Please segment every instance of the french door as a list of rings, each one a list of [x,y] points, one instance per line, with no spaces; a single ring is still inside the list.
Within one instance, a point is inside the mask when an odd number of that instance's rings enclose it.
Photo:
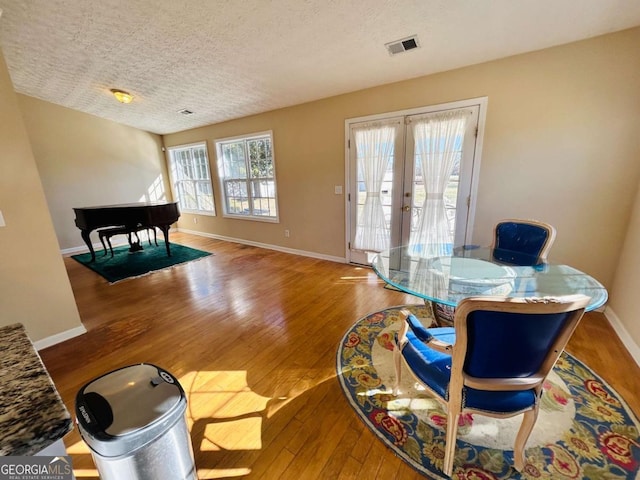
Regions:
[[[482,99],[406,112],[402,114],[347,121],[348,178],[348,262],[368,265],[373,254],[396,246],[408,245],[412,254],[426,257],[446,254],[455,246],[470,242],[480,144],[478,133],[486,102]]]

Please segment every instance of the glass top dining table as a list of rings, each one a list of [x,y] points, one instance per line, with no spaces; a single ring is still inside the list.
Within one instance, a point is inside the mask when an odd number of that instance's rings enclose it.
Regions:
[[[503,296],[515,298],[538,297],[555,297],[573,294],[584,294],[591,298],[587,311],[597,309],[606,303],[608,296],[607,290],[594,278],[570,266],[546,263],[536,264],[537,258],[530,258],[520,253],[481,247],[459,247],[444,255],[425,258],[419,254],[410,253],[411,248],[404,246],[376,254],[372,260],[372,267],[380,278],[392,286],[402,291],[430,301],[454,307],[464,298],[471,296]]]

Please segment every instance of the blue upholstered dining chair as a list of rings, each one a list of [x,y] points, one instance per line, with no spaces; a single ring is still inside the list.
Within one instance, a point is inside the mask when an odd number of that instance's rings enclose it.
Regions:
[[[546,223],[535,220],[506,219],[499,222],[494,226],[493,255],[496,260],[515,265],[536,265],[546,262],[548,253],[555,239],[556,232],[554,227]]]
[[[499,221],[495,226],[492,247],[492,254],[494,259],[507,264],[523,266],[535,266],[546,262],[548,253],[555,239],[556,231],[552,225],[535,220],[511,219]],[[455,308],[445,305],[432,303],[432,307],[438,326],[452,326]]]
[[[459,417],[464,412],[505,418],[524,413],[522,423],[515,439],[514,468],[520,472],[525,464],[525,446],[537,419],[543,382],[553,367],[582,317],[589,298],[583,295],[573,295],[556,298],[536,298],[472,297],[462,300],[455,311],[454,327],[424,328],[413,314],[403,309],[404,320],[398,335],[394,353],[396,380],[393,393],[397,396],[404,363],[414,378],[446,408],[448,414],[443,472],[447,475],[452,475]]]

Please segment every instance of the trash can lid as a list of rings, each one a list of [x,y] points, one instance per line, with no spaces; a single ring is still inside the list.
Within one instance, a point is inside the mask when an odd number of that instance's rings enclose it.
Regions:
[[[76,398],[76,411],[79,425],[90,435],[103,440],[113,440],[113,437],[121,437],[133,435],[142,430],[158,424],[164,425],[174,417],[181,418],[186,406],[184,391],[175,377],[161,368],[151,364],[143,363],[122,368],[106,374],[88,383],[81,389]],[[156,436],[163,432],[150,431],[145,436]]]

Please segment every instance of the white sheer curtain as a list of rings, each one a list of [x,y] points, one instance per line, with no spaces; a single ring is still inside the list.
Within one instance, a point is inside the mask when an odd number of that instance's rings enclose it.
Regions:
[[[354,131],[358,176],[363,179],[366,192],[365,200],[362,210],[358,212],[355,238],[353,247],[360,250],[371,251],[381,251],[390,248],[390,229],[387,223],[381,199],[381,189],[385,174],[388,168],[392,165],[396,132],[396,127],[392,125],[370,124]]]
[[[444,194],[455,163],[456,156],[461,149],[468,114],[467,110],[453,110],[429,115],[411,122],[413,132],[415,161],[420,163],[422,178],[426,193],[416,230],[412,229],[409,246],[409,251],[412,255],[426,258],[450,254],[453,241],[446,212]]]

